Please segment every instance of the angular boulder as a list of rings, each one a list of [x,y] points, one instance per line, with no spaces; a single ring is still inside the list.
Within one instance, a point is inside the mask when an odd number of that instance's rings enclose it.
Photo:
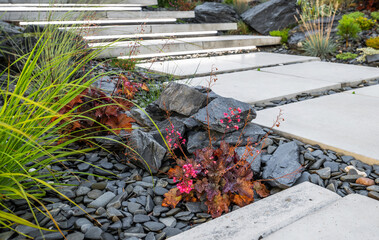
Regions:
[[[237,22],[240,18],[234,9],[228,5],[214,2],[206,2],[203,4],[199,5],[194,9],[195,13],[195,19],[197,22],[204,23],[220,23],[233,22]]]
[[[263,171],[263,179],[274,179],[271,181],[267,181],[270,185],[284,189],[288,188],[295,184],[297,180],[301,175],[301,166],[299,162],[299,148],[295,141],[283,144],[278,147],[271,158],[266,162],[266,166]]]
[[[238,126],[238,129],[242,128],[245,124],[245,122],[249,122],[256,117],[256,113],[252,106],[246,103],[230,98],[218,97],[207,105],[208,106],[201,109],[192,117],[196,120],[203,124],[206,129],[208,128],[208,116],[209,118],[209,128],[218,132],[223,133],[228,132],[232,132],[238,130],[233,126]],[[236,117],[232,118],[232,122],[228,124],[228,119],[225,115],[231,116],[231,111],[233,111],[240,116],[240,122],[237,121]],[[241,112],[239,114],[235,109],[239,108]]]
[[[162,164],[162,162],[166,154],[166,149],[159,144],[152,136],[151,134],[142,131],[137,129],[132,131],[128,139],[129,139],[128,145],[133,149],[136,153],[127,148],[127,156],[132,156],[128,158],[133,161],[137,165],[142,167],[149,171],[149,168],[153,173],[157,173]]]
[[[259,33],[267,35],[271,31],[276,30],[280,30],[285,28],[292,24],[296,23],[295,15],[297,15],[297,10],[296,0],[270,0],[254,7],[248,10],[241,15],[243,21]]]
[[[261,154],[259,153],[255,151],[260,149],[253,149],[253,153],[252,151],[253,156],[250,155],[250,151],[249,153],[245,153],[246,151],[246,147],[237,147],[235,151],[241,160],[241,158],[246,158],[246,161],[250,163],[250,166],[254,174],[258,174],[260,173],[261,161]]]
[[[189,116],[193,115],[200,109],[206,105],[207,96],[193,88],[186,85],[172,82],[167,87],[162,93],[158,100],[157,99],[157,104],[160,109],[166,110],[178,113],[182,115]]]

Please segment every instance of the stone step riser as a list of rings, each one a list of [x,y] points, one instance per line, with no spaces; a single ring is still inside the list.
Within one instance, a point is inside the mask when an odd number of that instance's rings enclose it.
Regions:
[[[137,53],[132,55],[148,54],[152,54],[164,52],[166,53],[171,52],[179,52],[200,50],[209,49],[218,49],[236,47],[259,46],[272,45],[279,44],[281,38],[273,38],[235,39],[234,40],[218,38],[210,38],[206,40],[201,41],[199,37],[196,42],[192,42],[187,39],[183,40],[179,39],[175,40],[163,39],[159,41],[159,44],[156,39],[154,44],[149,44],[143,45],[148,42],[144,41],[138,43],[126,42],[121,45],[116,46],[112,46],[103,51],[99,56],[99,58],[109,58],[123,56],[129,56],[130,52]],[[100,46],[95,44],[94,44],[93,47]]]
[[[160,11],[156,12],[138,11],[128,11],[126,15],[124,11],[98,11],[89,13],[83,12],[77,12],[73,11],[67,12],[53,12],[49,11],[31,12],[23,11],[25,12],[8,12],[0,11],[0,16],[3,21],[33,21],[70,20],[91,20],[95,19],[100,20],[113,20],[120,19],[124,20],[133,19],[140,19],[140,23],[145,19],[165,19],[170,18],[174,19],[179,18],[194,18],[194,12],[190,11],[185,12],[177,11]]]
[[[5,4],[49,4],[53,3],[64,4],[73,4],[82,3],[85,1],[79,0],[0,0],[0,3]],[[157,0],[89,0],[88,3],[95,4],[131,4],[138,5],[142,6],[157,5]]]
[[[154,25],[139,25],[119,26],[97,27],[88,27],[78,28],[77,32],[84,36],[106,36],[113,35],[136,34],[145,34],[168,33],[176,33],[191,32],[214,31],[220,31],[233,30],[237,29],[237,23],[221,23],[219,24],[176,24]]]

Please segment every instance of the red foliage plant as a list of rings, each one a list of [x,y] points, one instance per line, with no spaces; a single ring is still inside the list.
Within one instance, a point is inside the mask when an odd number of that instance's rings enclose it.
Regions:
[[[357,10],[362,10],[377,11],[375,10],[379,9],[379,0],[362,0],[364,1],[359,1],[358,5],[357,6]]]
[[[269,192],[264,184],[259,180],[254,180],[251,165],[246,159],[252,155],[255,159],[260,152],[252,147],[251,141],[246,147],[247,151],[240,158],[235,151],[237,146],[231,146],[223,140],[218,148],[213,148],[209,127],[208,128],[210,141],[209,146],[202,149],[197,149],[194,153],[194,157],[190,158],[185,155],[182,146],[183,142],[177,141],[175,146],[182,150],[184,157],[177,157],[170,149],[170,152],[178,165],[168,171],[168,175],[177,185],[164,195],[162,206],[175,208],[180,201],[194,202],[199,201],[204,202],[208,208],[208,212],[215,218],[221,216],[222,213],[228,213],[231,202],[241,207],[246,205],[254,201],[254,191],[261,197],[267,197]],[[240,122],[240,108],[234,109],[229,108],[230,113],[224,113],[224,119],[219,120],[228,123],[228,128],[233,127],[235,121]],[[213,82],[218,81],[213,74],[209,82],[209,89]],[[281,119],[280,114],[273,126],[279,126]],[[261,141],[255,144],[259,145],[268,135],[267,133]],[[209,115],[208,117],[208,126],[209,124]]]
[[[118,135],[122,129],[130,132],[134,120],[126,115],[124,111],[130,109],[133,105],[131,101],[136,93],[141,90],[147,91],[149,90],[145,84],[130,82],[125,75],[120,75],[117,85],[121,85],[121,88],[115,88],[111,96],[108,96],[103,92],[95,88],[89,88],[84,91],[65,106],[59,111],[60,114],[64,114],[72,110],[80,116],[78,119],[70,119],[72,123],[71,123],[69,128],[64,130],[71,132],[78,130],[83,130],[85,131],[80,131],[82,134],[90,132],[100,134],[107,130],[102,126],[105,126],[113,131]]]

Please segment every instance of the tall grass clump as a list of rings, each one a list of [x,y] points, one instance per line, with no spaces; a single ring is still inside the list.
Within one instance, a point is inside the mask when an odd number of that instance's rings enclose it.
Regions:
[[[338,8],[338,1],[313,0],[314,1],[301,1],[301,13],[299,14],[300,18],[296,20],[302,23],[302,29],[306,34],[306,40],[304,44],[304,49],[307,54],[313,56],[317,56],[322,58],[326,57],[334,52],[336,48],[335,44],[331,42],[330,35],[332,28],[336,11]]]
[[[16,61],[6,70],[0,74],[7,77],[6,87],[0,89],[1,96],[4,103],[0,110],[0,223],[3,227],[13,229],[19,224],[42,229],[38,223],[36,214],[43,211],[46,216],[52,217],[41,202],[47,191],[52,191],[60,194],[56,187],[59,185],[60,174],[50,169],[49,165],[65,160],[69,156],[86,152],[92,149],[73,150],[70,146],[76,142],[85,139],[92,140],[84,135],[77,135],[73,132],[63,131],[68,126],[74,124],[72,116],[75,109],[61,115],[60,110],[91,85],[97,78],[90,75],[92,70],[82,71],[88,64],[102,50],[90,51],[84,48],[73,32],[63,33],[58,28],[48,26],[34,36],[38,39],[30,52],[18,57]],[[17,217],[14,212],[18,209],[10,209],[8,202],[17,199],[23,199],[25,203],[31,210],[35,223]],[[10,67],[21,62],[23,67],[18,76],[11,76]],[[10,85],[15,85],[14,90],[10,90]],[[59,228],[56,222],[52,219],[57,229]]]

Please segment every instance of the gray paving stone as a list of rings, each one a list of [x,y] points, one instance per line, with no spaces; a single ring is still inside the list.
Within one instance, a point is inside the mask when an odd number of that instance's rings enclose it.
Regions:
[[[289,239],[294,240],[298,239],[317,240],[338,239],[351,240],[355,239],[378,240],[379,219],[379,201],[357,194],[351,194],[330,205],[323,208],[318,211],[311,214],[270,235],[264,239],[270,240]]]
[[[272,67],[262,69],[262,71],[282,74],[287,75],[296,76],[311,79],[326,81],[336,83],[340,83],[344,86],[354,86],[360,83],[365,80],[367,81],[379,78],[379,69],[371,67],[360,66],[348,64],[331,63],[327,62],[307,62],[293,65]]]
[[[317,144],[324,148],[352,156],[359,160],[372,164],[379,164],[379,149],[377,146],[379,139],[379,130],[378,126],[379,118],[379,98],[355,94],[341,93],[281,106],[279,107],[283,112],[284,122],[282,122],[279,128],[273,130],[289,137],[293,137],[305,142],[312,144]],[[257,117],[253,122],[266,127],[271,127],[280,110],[277,107],[260,111],[257,113]]]
[[[206,76],[210,73],[221,73],[260,68],[282,64],[286,64],[313,61],[318,61],[319,58],[291,55],[272,53],[248,53],[246,54],[241,54],[221,56],[207,58],[187,59],[171,61],[149,63],[139,64],[137,66],[161,73],[172,74],[179,77]]]
[[[340,88],[341,84],[301,78],[293,76],[289,76],[264,72],[255,70],[220,74],[217,75],[217,81],[213,84],[212,89],[216,94],[226,97],[230,97],[250,104],[279,100],[285,97],[290,98],[305,92],[309,93],[322,91],[330,89]],[[188,80],[180,80],[177,82],[195,86],[208,86],[209,77],[199,77]],[[233,63],[228,66],[231,66],[237,63]]]
[[[308,182],[306,182],[278,193],[265,199],[259,201],[203,224],[169,239],[174,240],[191,240],[195,239],[200,240],[228,239],[233,240],[247,239],[252,240],[258,239],[278,230],[319,209],[340,199],[338,195],[326,189],[317,186]]]

